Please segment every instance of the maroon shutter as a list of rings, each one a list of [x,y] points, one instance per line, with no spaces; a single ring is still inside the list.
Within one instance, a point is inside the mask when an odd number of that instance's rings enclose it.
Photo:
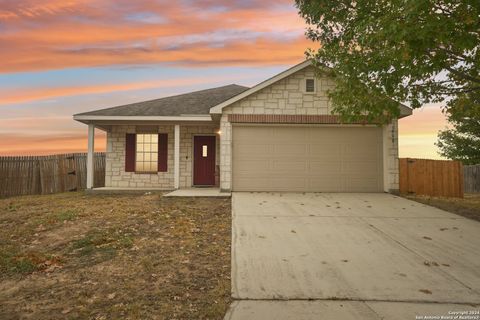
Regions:
[[[167,172],[168,152],[168,134],[159,134],[158,137],[158,171],[161,172]]]
[[[135,163],[136,141],[136,134],[127,133],[126,136],[125,158],[125,172],[135,172]]]

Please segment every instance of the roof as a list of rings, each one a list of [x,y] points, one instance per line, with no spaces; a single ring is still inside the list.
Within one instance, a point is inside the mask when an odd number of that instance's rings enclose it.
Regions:
[[[74,116],[120,116],[137,117],[146,116],[150,117],[161,116],[202,115],[208,115],[211,108],[216,105],[237,95],[249,89],[250,88],[234,84],[230,85],[198,91],[146,101],[113,107],[77,114]]]

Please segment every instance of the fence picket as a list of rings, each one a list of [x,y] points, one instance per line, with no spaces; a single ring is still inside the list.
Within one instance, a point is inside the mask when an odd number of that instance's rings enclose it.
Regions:
[[[468,193],[476,193],[480,192],[480,164],[476,164],[478,165],[472,165],[464,166],[463,170],[464,170],[463,174],[464,182],[464,191]]]
[[[0,157],[0,197],[20,195],[56,193],[69,191],[73,189],[80,190],[85,189],[86,185],[86,153],[78,153],[74,154],[69,154],[46,156],[6,156]],[[104,186],[105,176],[105,153],[95,153],[94,159],[95,181],[94,186],[99,187]],[[69,172],[75,172],[75,174],[69,174]]]
[[[458,161],[440,160],[418,159],[407,158],[405,159],[399,159],[400,177],[399,182],[400,194],[410,194],[445,197],[456,197],[463,198],[464,190],[463,165]]]

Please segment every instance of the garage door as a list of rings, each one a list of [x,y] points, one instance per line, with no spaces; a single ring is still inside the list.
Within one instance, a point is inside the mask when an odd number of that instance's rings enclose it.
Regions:
[[[382,137],[382,130],[378,127],[306,127],[284,126],[233,126],[233,191],[278,191],[323,192],[383,192]]]

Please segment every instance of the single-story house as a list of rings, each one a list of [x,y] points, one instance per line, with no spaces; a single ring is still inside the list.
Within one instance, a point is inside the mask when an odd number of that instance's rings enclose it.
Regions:
[[[74,115],[74,119],[88,125],[88,153],[87,188],[93,188],[93,157],[95,128],[106,131],[107,135],[105,186],[113,188],[153,188],[169,190],[183,188],[214,186],[223,191],[281,191],[314,192],[395,192],[399,189],[398,156],[398,118],[386,125],[353,123],[341,124],[337,116],[332,114],[327,90],[334,88],[334,81],[326,76],[317,76],[311,62],[307,60],[251,88],[232,84],[226,86],[88,112]],[[400,118],[411,115],[411,108],[401,105]]]

